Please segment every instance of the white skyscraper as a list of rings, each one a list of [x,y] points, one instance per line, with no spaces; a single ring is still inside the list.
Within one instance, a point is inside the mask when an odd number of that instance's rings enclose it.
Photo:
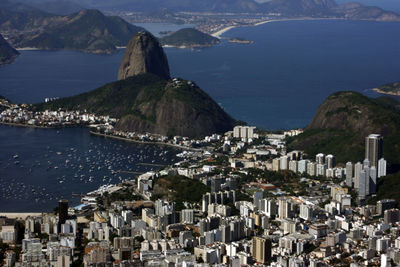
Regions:
[[[298,172],[301,174],[305,173],[306,171],[307,173],[307,166],[309,162],[308,160],[302,160],[298,161]]]
[[[316,155],[316,163],[319,164],[324,164],[325,162],[325,155],[322,153],[320,153]]]
[[[183,223],[187,223],[192,224],[194,221],[194,210],[190,209],[185,209],[181,211],[181,222]]]
[[[327,168],[330,169],[335,167],[335,156],[334,156],[330,154],[326,156],[325,161],[327,165]]]
[[[275,216],[278,212],[278,206],[275,199],[267,199],[266,203],[265,204],[265,214],[269,217]]]
[[[370,160],[366,158],[365,160],[364,158],[363,165],[364,168],[372,166],[371,165],[371,164]]]
[[[354,187],[357,188],[358,188],[359,182],[358,182],[362,168],[363,168],[362,164],[359,162],[357,162],[354,167]]]
[[[288,160],[288,156],[281,156],[280,159],[280,169],[283,170],[287,170],[289,166],[288,167],[289,162]]]
[[[348,187],[352,187],[353,173],[353,166],[352,162],[347,162],[346,165],[346,184]]]
[[[365,199],[365,198],[367,194],[366,189],[367,179],[367,175],[365,171],[366,170],[361,170],[360,174],[357,181],[358,181],[358,198],[361,199]]]
[[[236,138],[254,138],[254,131],[256,128],[257,127],[249,126],[235,126],[233,132],[233,137]]]
[[[300,205],[300,212],[299,217],[305,220],[311,220],[312,218],[312,207],[308,205],[304,204]]]
[[[381,177],[386,176],[386,167],[387,163],[385,159],[384,158],[380,158],[382,159],[379,159],[378,164],[378,178]]]
[[[363,171],[365,172],[365,196],[370,195],[370,169],[369,167],[365,167]]]
[[[324,176],[326,175],[326,171],[327,167],[326,169],[327,166],[324,164],[317,164],[316,169],[316,175],[319,176]]]
[[[298,162],[295,160],[290,160],[289,163],[289,170],[295,173],[297,173],[298,169]]]
[[[311,176],[315,176],[316,174],[316,163],[312,162],[309,162],[307,165],[307,174]]]

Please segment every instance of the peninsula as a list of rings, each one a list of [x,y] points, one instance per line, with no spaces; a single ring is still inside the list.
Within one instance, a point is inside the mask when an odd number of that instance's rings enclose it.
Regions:
[[[392,95],[396,96],[400,96],[400,82],[395,82],[387,84],[386,84],[380,87],[372,89],[375,91],[381,94]]]
[[[90,92],[71,97],[59,99],[46,103],[38,104],[34,108],[41,111],[48,110],[86,110],[99,116],[110,116],[118,119],[115,125],[115,131],[147,133],[157,134],[165,136],[176,136],[174,135],[193,137],[204,136],[216,133],[224,133],[233,127],[236,121],[231,117],[208,95],[193,82],[177,78],[170,79],[170,73],[167,58],[158,40],[148,32],[140,32],[131,39],[124,54],[119,70],[118,81],[110,83]]]

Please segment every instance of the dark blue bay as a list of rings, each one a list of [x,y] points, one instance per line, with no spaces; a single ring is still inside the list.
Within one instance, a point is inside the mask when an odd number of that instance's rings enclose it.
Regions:
[[[271,129],[285,129],[305,126],[311,119],[319,105],[331,93],[341,90],[354,90],[374,97],[379,96],[370,89],[400,79],[400,23],[357,22],[351,21],[293,21],[269,23],[256,27],[242,27],[226,32],[225,38],[240,37],[255,41],[253,45],[232,44],[225,40],[221,45],[199,50],[166,49],[172,75],[195,81],[234,117],[262,128]],[[0,211],[10,211],[51,210],[56,204],[58,198],[65,197],[77,203],[80,199],[73,199],[71,193],[82,193],[92,190],[105,183],[115,183],[130,176],[119,174],[112,174],[112,170],[120,170],[143,172],[150,168],[137,164],[141,162],[168,163],[174,161],[177,152],[167,148],[167,154],[162,154],[165,148],[146,146],[90,136],[86,129],[69,129],[55,130],[35,129],[0,126]],[[14,64],[0,67],[0,94],[18,103],[26,102],[31,103],[43,101],[45,97],[69,96],[88,91],[116,79],[118,67],[123,54],[122,50],[113,56],[93,55],[68,51],[51,52],[41,51],[23,51]]]

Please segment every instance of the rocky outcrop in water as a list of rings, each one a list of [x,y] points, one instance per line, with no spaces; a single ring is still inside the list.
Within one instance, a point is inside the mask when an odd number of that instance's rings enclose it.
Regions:
[[[224,133],[232,129],[236,121],[225,112],[211,97],[197,86],[194,82],[181,79],[170,79],[169,68],[166,56],[158,41],[150,33],[139,33],[130,42],[123,58],[119,72],[119,81],[110,83],[90,92],[41,104],[35,107],[40,110],[56,110],[60,108],[70,110],[86,110],[101,115],[108,115],[119,119],[115,127],[118,130],[142,133],[151,133],[172,136],[202,137],[215,133]]]

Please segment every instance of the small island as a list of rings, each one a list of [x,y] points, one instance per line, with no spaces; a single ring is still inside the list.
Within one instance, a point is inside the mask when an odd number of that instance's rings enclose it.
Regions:
[[[243,39],[245,38],[232,38],[228,40],[231,43],[247,44],[253,44],[254,42],[254,41]]]
[[[220,40],[217,38],[193,28],[184,28],[173,33],[160,39],[161,44],[164,46],[170,46],[182,48],[189,48],[208,47],[220,43]]]
[[[373,90],[381,94],[385,94],[389,95],[400,96],[400,82],[395,82],[387,84],[386,84],[378,88],[374,88]]]

